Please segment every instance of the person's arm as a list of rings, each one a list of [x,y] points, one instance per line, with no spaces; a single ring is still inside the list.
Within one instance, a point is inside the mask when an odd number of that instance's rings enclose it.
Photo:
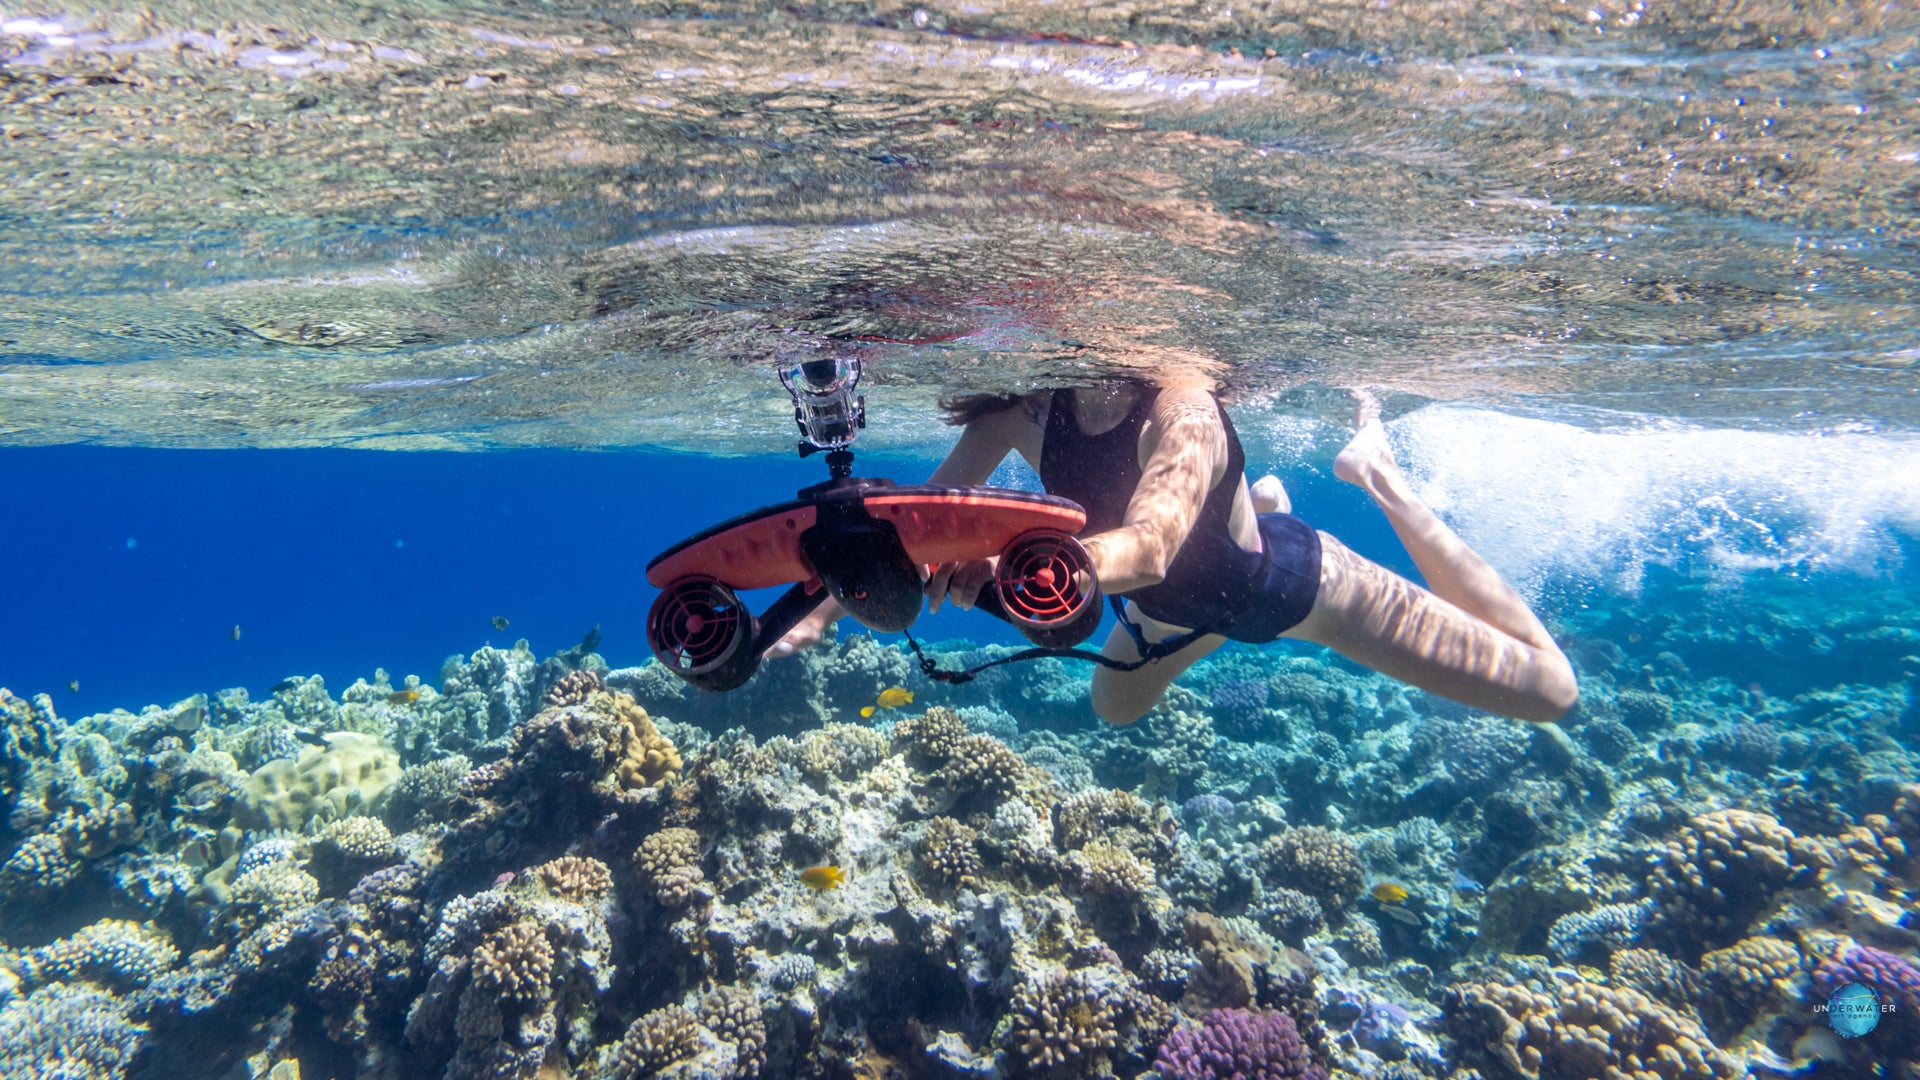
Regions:
[[[1228,456],[1226,438],[1213,395],[1201,389],[1162,390],[1155,402],[1143,448],[1147,455],[1141,480],[1129,502],[1122,526],[1084,540],[1103,590],[1114,595],[1159,583],[1197,520],[1210,490],[1221,478]]]

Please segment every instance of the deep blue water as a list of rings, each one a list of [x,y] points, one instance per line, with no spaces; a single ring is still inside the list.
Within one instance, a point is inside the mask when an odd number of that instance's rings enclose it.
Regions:
[[[171,702],[198,691],[245,685],[257,696],[287,675],[320,673],[335,692],[379,667],[433,681],[446,656],[526,637],[541,656],[569,646],[597,623],[605,636],[600,650],[615,667],[645,661],[644,618],[655,592],[644,581],[645,564],[661,548],[713,522],[783,498],[825,477],[823,465],[780,454],[728,459],[636,452],[524,451],[480,454],[335,450],[186,451],[72,446],[0,450],[0,500],[12,523],[0,533],[6,613],[0,621],[0,684],[20,694],[51,692],[64,715]],[[1311,466],[1282,469],[1297,506],[1368,555],[1411,572],[1390,531],[1362,495]],[[987,617],[947,610],[915,626],[923,637],[1018,642],[1010,630]],[[918,481],[932,466],[926,460],[863,454],[860,473]],[[504,632],[489,624],[496,614],[511,621]],[[1255,452],[1249,473],[1269,465]]]

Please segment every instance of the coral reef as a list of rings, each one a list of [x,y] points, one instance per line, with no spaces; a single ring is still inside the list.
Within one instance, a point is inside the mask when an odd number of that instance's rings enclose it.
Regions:
[[[379,672],[332,697],[319,678],[292,678],[257,702],[238,688],[69,720],[45,697],[0,696],[0,1071],[10,1075],[285,1075],[297,1059],[345,1075],[465,1078],[840,1077],[1290,1077],[1512,1080],[1828,1075],[1920,1073],[1920,1038],[1890,1017],[1872,1044],[1823,1041],[1811,1006],[1844,981],[1870,984],[1903,1015],[1920,1011],[1913,898],[1920,889],[1920,785],[1898,729],[1911,705],[1884,685],[1801,689],[1782,699],[1729,680],[1699,681],[1660,649],[1598,672],[1567,730],[1497,721],[1320,658],[1230,647],[1198,664],[1141,724],[1111,731],[1088,714],[1085,673],[1055,662],[1000,669],[961,688],[927,684],[905,650],[857,634],[762,674],[735,695],[702,695],[651,666],[610,671],[587,642],[542,660],[524,643],[449,660],[436,685]],[[858,712],[896,685],[922,695],[924,708]],[[1004,655],[1004,649],[927,645],[934,656]]]

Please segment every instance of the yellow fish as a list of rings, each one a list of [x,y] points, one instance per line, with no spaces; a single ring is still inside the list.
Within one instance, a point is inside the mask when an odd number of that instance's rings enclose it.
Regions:
[[[864,707],[859,714],[864,718],[871,718],[878,709],[890,709],[913,703],[915,694],[903,688],[895,687],[882,690],[877,699],[877,705]]]
[[[1409,897],[1409,891],[1401,885],[1383,882],[1373,886],[1370,891],[1370,895],[1377,901],[1383,904],[1401,904]]]
[[[502,632],[511,624],[505,616],[496,615],[491,618],[491,623],[494,629]]]
[[[389,693],[387,700],[390,704],[401,705],[408,705],[416,703],[421,697],[420,691],[414,687]]]
[[[841,868],[835,865],[823,865],[809,868],[801,871],[798,876],[800,881],[809,888],[818,891],[830,890],[845,883],[845,875]]]

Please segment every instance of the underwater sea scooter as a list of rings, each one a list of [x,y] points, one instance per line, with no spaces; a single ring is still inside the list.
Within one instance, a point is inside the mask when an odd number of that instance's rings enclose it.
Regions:
[[[994,580],[981,594],[979,609],[1009,622],[1046,655],[1068,650],[1091,635],[1102,618],[1101,592],[1088,554],[1073,535],[1085,525],[1085,510],[1072,500],[991,486],[897,485],[886,479],[854,477],[851,445],[865,424],[864,398],[855,394],[862,370],[858,358],[838,357],[802,362],[779,374],[794,402],[801,458],[824,451],[830,479],[799,491],[797,498],[722,522],[670,547],[648,563],[648,582],[662,590],[647,616],[648,641],[656,657],[672,672],[698,688],[714,691],[732,690],[751,678],[764,652],[832,595],[859,622],[881,632],[903,632],[917,619],[923,602],[922,566],[1000,556]],[[742,604],[737,592],[792,583],[792,587],[757,618]],[[922,669],[935,678],[961,682],[972,674],[940,672],[922,656]]]

